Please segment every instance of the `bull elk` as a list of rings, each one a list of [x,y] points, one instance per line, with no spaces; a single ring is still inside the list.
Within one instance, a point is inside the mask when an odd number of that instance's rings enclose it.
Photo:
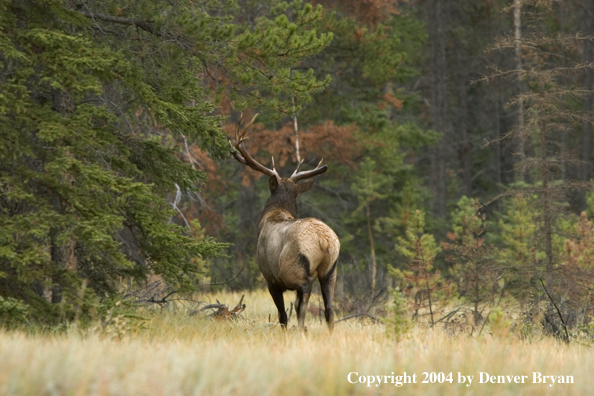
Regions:
[[[265,205],[259,221],[258,229],[257,260],[259,268],[267,282],[269,291],[277,308],[281,326],[286,329],[287,319],[283,297],[284,290],[293,290],[297,291],[296,309],[299,330],[303,330],[306,312],[314,280],[319,279],[325,308],[325,318],[331,332],[334,325],[334,317],[332,302],[337,273],[337,261],[341,244],[333,230],[320,220],[313,218],[299,219],[297,213],[297,197],[311,188],[315,177],[327,171],[328,167],[320,162],[315,169],[307,171],[299,171],[303,161],[299,163],[296,169],[289,178],[282,178],[276,170],[273,157],[271,170],[256,161],[247,151],[243,143],[247,140],[246,133],[256,117],[255,115],[240,134],[241,116],[235,132],[235,144],[229,139],[233,155],[237,161],[269,177],[270,196]]]

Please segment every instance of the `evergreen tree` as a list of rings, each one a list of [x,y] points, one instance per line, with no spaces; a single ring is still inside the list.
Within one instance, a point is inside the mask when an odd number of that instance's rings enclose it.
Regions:
[[[435,256],[442,250],[435,240],[433,235],[425,233],[424,229],[425,225],[425,215],[422,211],[416,210],[413,216],[406,231],[405,238],[399,237],[396,246],[396,250],[402,255],[409,260],[409,267],[410,271],[403,272],[396,268],[391,267],[391,274],[403,278],[414,286],[407,292],[414,295],[414,317],[418,316],[419,309],[428,309],[429,313],[431,327],[435,324],[434,316],[439,309],[436,303],[438,300],[435,295],[444,287],[440,271],[434,267]],[[439,296],[442,301],[447,301],[449,295],[444,296]]]
[[[407,306],[407,302],[402,292],[399,288],[395,288],[392,292],[393,298],[393,305],[390,309],[394,316],[393,318],[387,318],[382,321],[387,324],[386,331],[395,337],[396,342],[398,342],[405,338],[412,327],[410,320],[407,316],[409,312]]]
[[[387,195],[386,191],[390,182],[389,177],[375,169],[376,163],[370,158],[365,158],[359,167],[359,171],[352,186],[352,190],[357,194],[359,205],[357,209],[353,212],[353,216],[358,215],[362,212],[366,220],[370,250],[371,264],[371,293],[373,296],[375,289],[377,266],[372,225],[372,216],[370,208],[372,202],[379,199],[385,199]]]
[[[544,258],[544,254],[540,248],[538,237],[538,224],[539,212],[536,206],[537,196],[517,194],[505,199],[502,204],[502,211],[499,218],[497,232],[492,239],[500,248],[497,252],[497,258],[501,267],[504,271],[505,288],[517,299],[522,306],[526,306],[530,304],[538,306],[540,293],[535,293],[536,281],[536,263]]]
[[[494,294],[497,290],[497,282],[502,271],[496,262],[493,246],[485,242],[484,236],[486,229],[485,215],[478,212],[479,206],[478,200],[473,199],[463,196],[457,204],[457,208],[452,215],[453,232],[448,234],[449,243],[443,243],[444,249],[452,253],[450,259],[454,264],[451,270],[451,275],[457,283],[457,289],[460,295],[473,305],[474,324],[483,319],[482,310],[479,310],[480,305],[484,304],[493,299]]]

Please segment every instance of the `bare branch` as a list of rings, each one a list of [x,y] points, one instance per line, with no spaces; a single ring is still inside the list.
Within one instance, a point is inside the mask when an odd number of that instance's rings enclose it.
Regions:
[[[229,280],[223,282],[215,283],[210,283],[200,284],[197,286],[205,286],[222,285],[227,284],[233,281],[239,277],[242,272],[244,268],[245,267],[242,267],[236,276]]]

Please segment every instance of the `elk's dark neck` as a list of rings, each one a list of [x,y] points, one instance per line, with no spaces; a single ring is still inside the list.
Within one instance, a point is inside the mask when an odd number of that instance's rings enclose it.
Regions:
[[[278,210],[285,211],[289,213],[293,218],[298,218],[297,207],[297,203],[296,198],[293,192],[289,191],[279,191],[277,190],[270,196],[265,205],[264,209],[262,213],[262,218],[268,213]]]
[[[298,191],[297,186],[293,181],[282,179],[278,184],[274,183],[270,184],[271,195],[267,201],[259,221],[258,236],[267,223],[277,223],[295,220],[298,216],[297,209],[297,199]]]
[[[266,223],[270,222],[274,223],[278,223],[286,221],[291,221],[297,218],[297,210],[296,197],[289,198],[273,194],[267,201],[259,221],[258,230],[258,236],[259,236]]]

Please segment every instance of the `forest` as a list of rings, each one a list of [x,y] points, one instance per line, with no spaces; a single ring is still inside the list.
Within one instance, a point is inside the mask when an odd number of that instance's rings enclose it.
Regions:
[[[299,217],[321,219],[339,236],[341,246],[335,298],[339,316],[382,321],[402,335],[412,320],[430,327],[453,324],[460,313],[475,335],[497,323],[525,339],[541,333],[566,342],[594,338],[594,206],[592,154],[594,87],[594,0],[315,0],[238,0],[0,0],[0,323],[6,328],[54,328],[75,322],[90,325],[130,306],[129,294],[159,282],[162,288],[152,298],[202,291],[255,292],[267,287],[256,262],[258,222],[269,193],[266,177],[233,160],[229,143],[236,129],[258,116],[247,132],[245,145],[259,162],[288,177],[302,160],[302,170],[314,169],[321,159],[328,169],[299,200]]]

